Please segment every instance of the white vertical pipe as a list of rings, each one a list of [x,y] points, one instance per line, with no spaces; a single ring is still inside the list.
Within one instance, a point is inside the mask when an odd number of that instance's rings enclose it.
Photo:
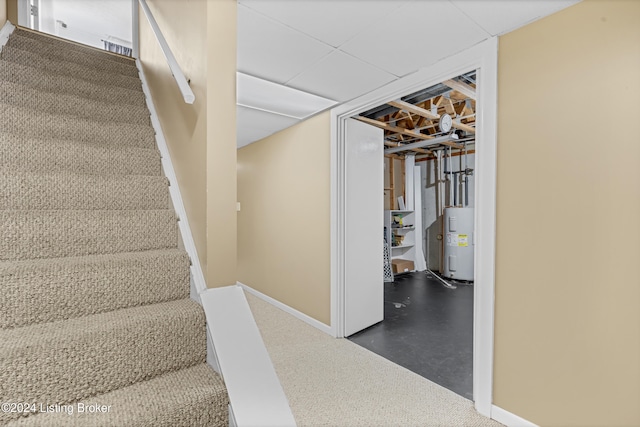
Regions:
[[[448,159],[449,163],[449,169],[448,167],[449,175],[449,197],[450,195],[449,202],[449,206],[453,206],[453,199],[454,201],[453,193],[454,189],[453,180],[451,179],[453,170],[452,167],[452,149],[450,146],[448,149],[449,155]]]
[[[415,155],[411,154],[407,154],[405,157],[405,202],[406,210],[414,210],[415,203],[414,202],[415,198],[414,183],[414,177]]]
[[[418,271],[424,271],[427,267],[423,249],[425,241],[423,237],[424,229],[422,219],[422,183],[421,170],[420,166],[414,166],[412,172],[412,176],[414,184],[414,204],[415,210],[414,217],[415,249],[416,253],[415,260],[415,269]]]

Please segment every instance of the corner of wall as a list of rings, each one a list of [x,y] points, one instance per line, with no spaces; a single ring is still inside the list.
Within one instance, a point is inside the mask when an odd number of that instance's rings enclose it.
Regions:
[[[14,25],[18,25],[18,0],[6,0],[5,5],[5,12],[6,14],[5,21],[7,20],[11,21]]]
[[[207,287],[219,287],[233,285],[237,282],[237,163],[236,120],[236,26],[237,4],[236,0],[207,1],[207,107],[206,111],[207,127],[206,145],[207,149],[206,161],[207,225]]]

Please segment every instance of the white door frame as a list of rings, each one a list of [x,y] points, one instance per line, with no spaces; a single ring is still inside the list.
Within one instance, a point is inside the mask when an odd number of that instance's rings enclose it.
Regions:
[[[346,179],[345,144],[345,119],[389,101],[441,82],[469,71],[476,69],[478,86],[477,93],[475,195],[475,238],[474,329],[473,352],[473,393],[476,411],[487,417],[491,416],[493,376],[494,294],[495,251],[497,120],[497,37],[493,37],[460,53],[451,56],[354,100],[333,109],[331,116],[331,322],[332,335],[344,338],[345,290],[346,269],[350,266],[345,256],[346,234],[346,189],[349,184]]]

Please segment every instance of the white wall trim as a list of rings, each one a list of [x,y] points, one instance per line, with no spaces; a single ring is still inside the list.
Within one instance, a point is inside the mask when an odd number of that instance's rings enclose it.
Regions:
[[[498,422],[502,423],[508,427],[538,427],[537,425],[512,413],[505,410],[497,406],[493,405],[491,412],[491,418]]]
[[[17,0],[18,24],[19,25],[26,28],[31,28],[30,22],[31,14],[30,16],[31,10],[31,6],[29,0]]]
[[[496,139],[497,115],[497,56],[498,40],[496,36],[485,41],[365,95],[333,109],[331,119],[331,297],[332,327],[338,337],[344,336],[344,320],[345,270],[348,264],[344,258],[346,239],[344,226],[346,222],[345,201],[345,123],[347,118],[388,101],[438,83],[474,69],[478,70],[478,105],[476,157],[476,215],[475,224],[477,243],[475,254],[476,272],[474,299],[474,342],[473,393],[476,409],[480,414],[489,417],[491,413],[493,376],[494,289],[495,252]]]
[[[260,292],[241,282],[237,282],[237,285],[244,289],[245,291],[282,310],[302,321],[316,328],[325,333],[333,336],[331,327],[299,311],[283,303]]]
[[[200,295],[211,336],[215,347],[219,365],[226,385],[232,409],[230,413],[238,427],[267,426],[292,427],[296,425],[288,400],[283,390],[250,309],[243,290],[239,285],[208,289]]]
[[[0,31],[0,53],[1,51],[3,46],[6,45],[10,35],[12,34],[16,27],[9,21],[7,20]]]
[[[137,59],[139,56],[139,7],[138,0],[130,0],[132,8],[132,57]]]
[[[189,224],[178,183],[176,174],[172,164],[169,151],[151,95],[146,78],[140,60],[136,58],[136,63],[142,83],[142,87],[151,116],[151,122],[156,134],[156,142],[162,158],[162,164],[165,175],[169,181],[169,189],[172,202],[179,220],[178,223],[179,228],[185,248],[191,260],[191,265],[190,270],[191,280],[198,295],[207,289],[205,278],[201,266]]]

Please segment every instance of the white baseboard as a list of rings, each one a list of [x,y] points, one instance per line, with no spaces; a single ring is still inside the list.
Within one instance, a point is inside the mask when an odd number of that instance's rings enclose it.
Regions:
[[[498,422],[502,423],[508,427],[538,427],[537,425],[514,414],[492,404],[491,414],[491,418]]]
[[[329,335],[334,336],[331,327],[299,311],[289,306],[254,289],[247,285],[237,281],[237,285],[244,289],[244,290],[269,303],[295,317]]]
[[[8,19],[0,30],[0,52],[2,49],[2,47],[6,44],[10,36],[16,28]]]

